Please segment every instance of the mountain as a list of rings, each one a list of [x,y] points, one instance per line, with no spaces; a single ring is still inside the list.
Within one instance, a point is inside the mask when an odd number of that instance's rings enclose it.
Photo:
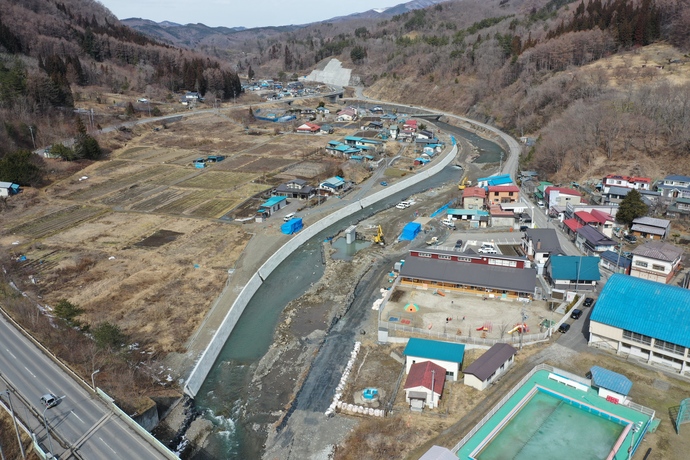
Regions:
[[[341,16],[332,18],[323,22],[329,22],[344,21],[360,19],[376,19],[381,20],[390,19],[390,17],[416,10],[423,9],[433,6],[440,3],[446,3],[450,0],[415,0],[408,2],[399,4],[391,7],[383,8],[374,8],[364,12]]]

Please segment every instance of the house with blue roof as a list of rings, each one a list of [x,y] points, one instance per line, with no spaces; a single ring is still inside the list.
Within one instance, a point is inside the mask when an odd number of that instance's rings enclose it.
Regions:
[[[416,338],[410,338],[403,352],[406,357],[406,373],[409,374],[412,364],[429,361],[446,369],[445,380],[457,381],[461,370],[464,357],[465,344],[438,341]]]
[[[590,317],[589,345],[620,354],[639,358],[650,364],[659,364],[685,374],[690,368],[690,290],[675,286],[615,273],[604,286]]]
[[[577,256],[553,255],[549,259],[546,265],[545,277],[554,289],[582,291],[590,291],[594,290],[601,277],[599,269],[599,257],[593,256]]]
[[[623,375],[598,366],[593,366],[590,370],[587,376],[592,380],[592,387],[598,389],[598,395],[612,402],[619,404],[626,402],[628,394],[632,387],[633,382]]]
[[[672,198],[690,198],[690,177],[681,175],[670,175],[665,177],[661,183],[657,183],[656,186],[657,191],[661,192],[661,197]]]
[[[477,187],[483,187],[503,185],[512,184],[513,182],[509,174],[504,175],[500,175],[481,178],[477,179]]]
[[[600,266],[613,272],[618,273],[630,274],[631,264],[631,258],[626,255],[616,251],[605,251],[600,254]]]
[[[270,216],[287,205],[287,200],[286,196],[273,196],[265,202],[259,206],[258,213],[263,215],[265,218]]]

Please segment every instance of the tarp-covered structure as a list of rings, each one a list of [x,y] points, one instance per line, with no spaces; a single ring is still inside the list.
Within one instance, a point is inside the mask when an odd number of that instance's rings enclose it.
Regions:
[[[413,240],[422,229],[422,225],[417,222],[409,222],[403,229],[402,234],[400,238],[401,241],[409,241]]]
[[[300,231],[303,227],[302,218],[294,218],[281,225],[281,232],[288,235],[296,233]]]

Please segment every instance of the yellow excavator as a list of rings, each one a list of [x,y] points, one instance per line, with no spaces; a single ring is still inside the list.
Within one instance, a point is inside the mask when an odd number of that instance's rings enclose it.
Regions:
[[[465,175],[458,186],[459,191],[460,190],[464,190],[468,184],[467,175]]]
[[[378,228],[377,233],[374,237],[373,242],[382,246],[386,244],[385,243],[383,231],[381,226],[379,224]]]

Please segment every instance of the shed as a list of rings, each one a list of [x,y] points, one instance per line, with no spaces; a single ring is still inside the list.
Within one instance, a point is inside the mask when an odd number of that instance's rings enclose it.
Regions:
[[[438,402],[442,395],[445,382],[445,369],[442,367],[429,361],[414,364],[411,368],[404,385],[406,399],[412,410],[421,411],[426,405],[430,408],[438,407]]]
[[[403,353],[406,357],[406,372],[409,373],[412,365],[421,362],[430,361],[444,368],[445,370],[445,378],[448,380],[457,381],[464,357],[465,345],[463,344],[415,338],[410,338]]]
[[[259,207],[259,212],[267,216],[271,215],[282,208],[287,205],[287,200],[285,196],[273,196],[265,202]]]
[[[9,182],[0,182],[0,197],[5,197],[19,193],[21,187],[17,184]]]
[[[401,241],[409,241],[414,240],[417,235],[422,229],[422,225],[417,222],[411,222],[407,224],[403,229],[402,234],[400,238]]]
[[[632,387],[632,383],[628,378],[623,375],[598,366],[594,366],[590,369],[588,377],[592,379],[592,385],[598,389],[598,394],[609,401],[616,403],[622,403],[626,401],[628,393]]]
[[[513,364],[515,355],[518,351],[508,344],[502,343],[497,343],[490,348],[463,371],[464,375],[464,384],[472,387],[481,391],[485,389],[507,370]]]
[[[289,235],[299,232],[303,227],[302,218],[294,218],[281,225],[281,233]]]

